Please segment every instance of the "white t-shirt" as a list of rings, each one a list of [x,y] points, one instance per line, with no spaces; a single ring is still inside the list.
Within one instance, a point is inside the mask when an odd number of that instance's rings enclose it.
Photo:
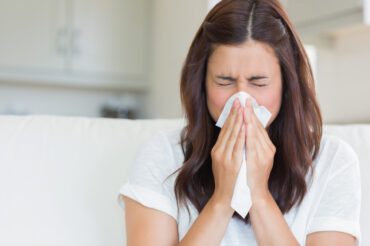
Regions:
[[[357,238],[357,245],[361,242],[360,223],[360,215],[361,193],[359,165],[358,157],[350,145],[337,137],[323,133],[319,154],[314,162],[315,170],[314,178],[301,204],[292,208],[284,217],[292,232],[301,245],[305,245],[307,235],[312,232],[323,231],[337,231],[349,233]],[[118,195],[118,202],[123,209],[124,205],[122,194],[135,200],[145,206],[159,210],[171,216],[177,221],[179,237],[179,241],[185,236],[198,215],[196,208],[189,202],[191,216],[190,221],[186,208],[182,206],[178,212],[174,190],[175,180],[178,172],[166,180],[165,179],[182,165],[184,158],[179,142],[181,129],[180,129],[163,130],[156,133],[152,136],[141,146],[134,161],[131,165],[128,180],[121,188]],[[221,246],[244,245],[258,245],[252,227],[237,219],[231,218],[223,239]]]

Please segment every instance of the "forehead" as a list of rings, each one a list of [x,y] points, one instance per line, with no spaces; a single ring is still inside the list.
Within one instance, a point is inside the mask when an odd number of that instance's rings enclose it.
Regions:
[[[273,73],[277,69],[279,68],[279,63],[278,59],[275,54],[274,50],[268,45],[260,42],[254,41],[249,41],[239,45],[219,45],[215,46],[213,52],[209,58],[208,63],[208,67],[211,72],[236,73],[240,71],[261,72],[269,72]]]

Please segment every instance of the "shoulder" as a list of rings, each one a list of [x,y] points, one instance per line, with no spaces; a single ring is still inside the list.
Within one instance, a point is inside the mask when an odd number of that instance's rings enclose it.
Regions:
[[[323,150],[327,154],[336,154],[338,157],[346,159],[356,159],[357,155],[352,146],[348,143],[342,139],[337,136],[331,134],[325,133],[322,135],[321,144],[321,148],[319,149]]]
[[[337,136],[331,134],[325,133],[322,136],[320,149],[326,154],[324,155],[334,156],[345,161],[354,161],[358,160],[358,156],[351,145],[342,139]]]
[[[181,137],[177,135],[181,132],[181,128],[168,128],[165,130],[156,130],[147,135],[138,147],[138,150],[135,155],[132,162],[130,164],[129,173],[130,173],[128,178],[130,183],[135,184],[141,184],[141,186],[150,187],[154,187],[158,186],[161,190],[163,187],[161,185],[164,181],[166,186],[172,186],[174,176],[170,174],[174,173],[182,163],[178,161],[178,154],[177,154],[179,146],[176,141]],[[171,176],[171,179],[166,179],[170,176]]]
[[[158,130],[150,135],[147,140],[142,143],[142,150],[140,155],[147,155],[159,157],[160,156],[166,156],[166,160],[171,160],[171,164],[176,167],[180,165],[183,161],[183,155],[180,141],[181,139],[181,134],[183,127],[174,127]]]
[[[169,144],[174,146],[178,144],[179,143],[181,138],[181,134],[183,127],[172,127],[174,128],[170,128],[159,130],[157,133],[157,135],[159,135]]]
[[[328,173],[333,173],[334,171],[343,170],[347,168],[352,166],[353,168],[358,169],[359,167],[359,160],[357,154],[351,145],[342,139],[334,135],[328,134],[329,133],[324,133],[321,140],[319,153],[314,161],[314,165],[319,169],[323,171],[328,168]]]

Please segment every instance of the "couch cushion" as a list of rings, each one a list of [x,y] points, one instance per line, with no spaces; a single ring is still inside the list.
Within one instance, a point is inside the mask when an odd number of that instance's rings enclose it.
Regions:
[[[182,124],[182,120],[134,120],[68,117],[40,116],[0,116],[0,241],[0,245],[65,245],[74,246],[87,245],[91,246],[112,245],[124,245],[124,230],[122,210],[117,203],[116,197],[119,189],[126,177],[129,165],[140,143],[147,138],[158,129],[175,127]]]
[[[117,192],[125,180],[130,163],[136,153],[138,146],[157,130],[181,127],[186,123],[182,119],[133,120],[73,117],[46,116],[0,116],[0,239],[0,245],[87,245],[91,246],[110,245],[125,245],[123,213],[116,200]],[[370,197],[367,189],[370,185],[369,175],[370,125],[326,125],[324,131],[340,137],[352,145],[359,156],[361,168],[363,195],[361,224],[362,232],[370,231]],[[370,235],[363,233],[363,245],[370,245]]]

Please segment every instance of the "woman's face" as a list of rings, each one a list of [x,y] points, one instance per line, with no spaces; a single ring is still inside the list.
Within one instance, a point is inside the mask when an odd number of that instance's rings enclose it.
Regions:
[[[274,121],[280,109],[282,93],[282,84],[280,67],[278,58],[275,55],[274,51],[270,46],[260,42],[254,41],[248,41],[241,45],[235,46],[221,45],[217,46],[208,60],[206,80],[206,92],[208,109],[215,122],[218,119],[228,98],[238,92],[243,91],[255,98],[258,104],[266,107],[272,114],[266,128]]]

